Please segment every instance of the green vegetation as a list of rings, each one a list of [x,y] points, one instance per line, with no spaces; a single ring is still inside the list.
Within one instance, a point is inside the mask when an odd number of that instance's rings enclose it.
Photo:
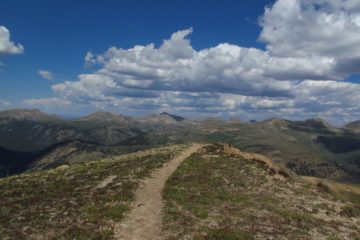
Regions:
[[[223,240],[251,240],[255,239],[248,233],[240,231],[230,231],[226,229],[211,229],[207,231],[206,232],[206,236],[197,236],[193,239],[198,240]]]
[[[358,225],[336,211],[328,211],[340,205],[345,207],[347,203],[335,202],[328,193],[319,192],[316,187],[302,182],[296,178],[286,177],[272,171],[274,165],[270,162],[266,164],[260,161],[254,161],[251,154],[242,154],[224,145],[209,145],[200,153],[194,154],[186,160],[167,182],[164,192],[165,206],[165,229],[169,234],[169,239],[187,239],[191,236],[195,239],[263,239],[271,238],[300,239],[312,239],[319,237],[339,236],[352,238],[356,237],[360,229]],[[354,208],[349,211],[354,214]]]
[[[355,218],[360,217],[360,205],[348,205],[343,207],[340,213],[341,214],[348,217],[353,217]]]
[[[133,194],[138,185],[138,181],[149,174],[151,170],[160,166],[184,148],[185,144],[176,146],[159,148],[87,163],[66,168],[29,173],[6,178],[0,180],[0,239],[14,239],[18,240],[41,237],[47,239],[111,239],[113,234],[112,223],[121,220],[125,212],[129,210],[129,205],[133,199]]]

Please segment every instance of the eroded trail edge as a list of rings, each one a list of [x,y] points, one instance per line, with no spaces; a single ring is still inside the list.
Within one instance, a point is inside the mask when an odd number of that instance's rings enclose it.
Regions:
[[[173,159],[166,163],[160,168],[155,170],[150,176],[142,181],[139,188],[135,191],[135,200],[132,205],[133,206],[132,210],[128,213],[124,221],[120,223],[116,224],[114,231],[115,231],[115,239],[130,240],[158,240],[162,239],[161,235],[162,221],[162,210],[163,206],[162,193],[163,189],[168,178],[171,176],[184,160],[201,148],[201,144],[193,144]]]

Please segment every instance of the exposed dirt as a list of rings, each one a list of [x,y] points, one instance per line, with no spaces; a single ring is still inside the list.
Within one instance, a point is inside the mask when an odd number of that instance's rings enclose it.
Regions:
[[[117,176],[112,175],[106,178],[102,181],[95,187],[98,189],[105,188],[107,186],[111,183],[113,182],[113,181]]]
[[[158,240],[162,239],[161,233],[162,229],[162,219],[163,217],[162,212],[163,206],[162,191],[167,180],[174,172],[184,160],[197,151],[203,146],[199,144],[193,144],[179,155],[152,173],[151,176],[143,180],[140,185],[135,194],[135,200],[132,205],[132,209],[126,217],[124,221],[115,225],[114,229],[115,233],[115,239],[128,240]]]

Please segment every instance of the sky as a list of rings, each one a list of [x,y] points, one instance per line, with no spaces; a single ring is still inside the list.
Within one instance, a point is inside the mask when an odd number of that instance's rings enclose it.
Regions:
[[[339,124],[360,119],[360,2],[356,0],[248,0],[244,1],[226,0],[222,1],[180,0],[126,0],[122,1],[110,0],[62,0],[2,0],[0,4],[0,110],[15,108],[38,108],[46,112],[69,116],[79,116],[95,111],[110,111],[128,115],[139,116],[166,111],[188,117],[236,117],[244,120],[277,117],[292,119],[323,118],[335,124]]]

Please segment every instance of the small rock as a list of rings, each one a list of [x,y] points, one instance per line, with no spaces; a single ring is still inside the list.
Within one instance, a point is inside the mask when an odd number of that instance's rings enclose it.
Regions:
[[[67,169],[71,166],[67,165],[63,165],[59,166],[55,169],[57,170],[62,171]]]

